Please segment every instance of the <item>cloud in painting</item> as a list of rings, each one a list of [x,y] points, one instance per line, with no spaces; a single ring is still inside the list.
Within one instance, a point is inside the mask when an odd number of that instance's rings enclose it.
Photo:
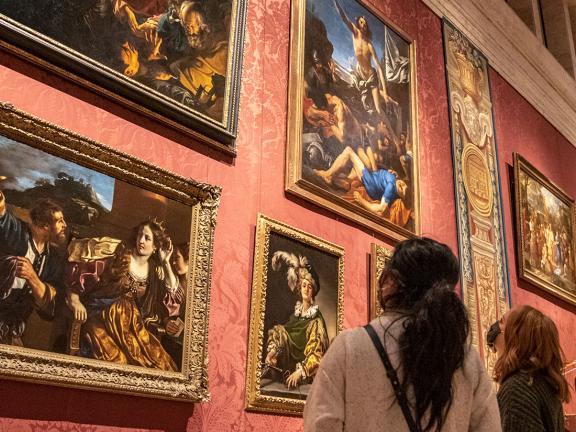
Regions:
[[[1,188],[23,191],[34,186],[39,179],[46,179],[52,184],[58,173],[63,172],[79,180],[81,179],[87,184],[91,185],[104,208],[111,211],[114,192],[114,178],[105,175],[65,160],[24,144],[12,140],[0,135],[0,176],[8,177],[0,184]]]

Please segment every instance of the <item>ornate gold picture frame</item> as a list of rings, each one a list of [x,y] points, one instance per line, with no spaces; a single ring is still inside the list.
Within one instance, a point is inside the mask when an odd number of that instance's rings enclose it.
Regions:
[[[370,282],[369,305],[369,319],[370,321],[382,315],[383,311],[380,302],[378,291],[378,280],[388,262],[393,254],[393,250],[384,247],[374,243],[371,246],[370,269]]]
[[[516,254],[520,277],[562,299],[576,306],[575,218],[575,201],[520,155],[515,152],[514,159],[515,201],[516,219]]]
[[[296,0],[291,2],[291,30],[286,177],[285,190],[396,240],[417,236],[420,232],[420,213],[415,48],[415,41],[391,23],[366,2],[355,0]]]
[[[73,0],[62,0],[57,7],[49,0],[0,1],[0,46],[43,67],[47,68],[126,106],[188,134],[231,155],[235,155],[246,14],[247,0],[195,1],[163,1],[149,2],[116,0],[79,3]]]
[[[187,401],[205,401],[209,398],[207,364],[208,319],[213,243],[220,188],[178,176],[22,112],[7,104],[0,104],[0,309],[0,375],[9,378],[55,385]]]
[[[246,409],[253,411],[273,412],[291,415],[302,415],[305,400],[321,359],[330,343],[343,326],[344,252],[342,248],[265,216],[259,214],[256,232],[247,372],[246,395]]]

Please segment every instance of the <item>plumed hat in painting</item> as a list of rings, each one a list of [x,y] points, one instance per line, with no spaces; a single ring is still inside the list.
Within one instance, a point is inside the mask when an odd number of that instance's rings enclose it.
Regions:
[[[295,293],[298,291],[300,282],[303,278],[309,280],[313,286],[313,297],[315,298],[320,289],[320,285],[318,276],[316,272],[305,256],[298,255],[284,251],[276,251],[273,255],[271,264],[274,271],[279,271],[284,264],[287,269],[287,280],[290,290]]]

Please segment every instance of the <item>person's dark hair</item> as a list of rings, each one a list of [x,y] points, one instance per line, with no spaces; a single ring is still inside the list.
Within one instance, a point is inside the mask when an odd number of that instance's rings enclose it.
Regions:
[[[189,242],[183,242],[185,243],[180,243],[174,246],[175,252],[177,249],[186,261],[189,258],[190,244]]]
[[[62,208],[57,204],[53,201],[49,199],[40,199],[30,211],[30,217],[34,226],[43,227],[51,225],[54,223],[54,213],[58,212],[62,212]]]
[[[564,402],[570,402],[570,394],[568,384],[563,374],[564,360],[564,354],[560,345],[558,331],[554,322],[540,311],[530,306],[524,305],[510,312],[506,321],[504,332],[504,351],[496,363],[494,371],[495,378],[500,384],[508,377],[518,371],[523,370],[531,375],[540,374],[551,385],[559,399]]]
[[[133,228],[129,241],[130,247],[135,247],[138,238],[138,234],[143,227],[148,226],[152,232],[153,236],[153,243],[157,250],[169,248],[169,237],[166,231],[163,223],[153,219],[151,220],[147,220],[140,223]]]
[[[445,421],[447,413],[453,401],[452,380],[455,371],[462,366],[468,347],[469,322],[465,307],[454,290],[459,278],[459,262],[448,246],[428,238],[406,240],[398,244],[393,255],[379,278],[382,308],[386,311],[393,310],[400,313],[404,330],[399,339],[400,354],[403,372],[401,383],[405,391],[413,390],[415,398],[415,420],[420,424],[425,415],[429,414],[429,419],[422,431],[441,430]],[[391,291],[385,295],[383,288]]]

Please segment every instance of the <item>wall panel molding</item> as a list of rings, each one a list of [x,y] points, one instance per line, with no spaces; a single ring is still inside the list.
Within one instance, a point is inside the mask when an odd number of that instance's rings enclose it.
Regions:
[[[546,48],[503,0],[421,0],[438,15],[449,20],[457,27],[485,54],[493,68],[507,81],[568,140],[576,147],[576,82],[563,68]]]

